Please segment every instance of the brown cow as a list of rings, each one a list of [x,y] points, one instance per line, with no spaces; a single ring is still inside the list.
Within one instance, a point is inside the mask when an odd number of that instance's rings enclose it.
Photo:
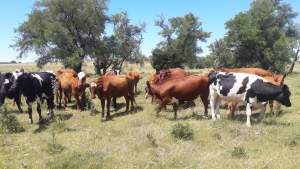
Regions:
[[[135,82],[134,86],[135,84],[135,92],[137,92],[137,83],[138,83],[141,78],[142,80],[142,77],[140,77],[138,72],[135,71],[131,71],[127,74],[130,76],[134,79],[134,84]]]
[[[179,78],[185,76],[187,76],[186,72],[183,69],[179,68],[168,68],[170,69],[165,69],[161,70],[158,72],[160,77],[160,79],[171,78]]]
[[[85,74],[84,72],[79,72],[78,74],[74,73],[64,73],[59,76],[58,81],[58,88],[60,95],[59,107],[61,107],[62,92],[64,92],[65,97],[64,98],[64,105],[66,108],[67,97],[69,94],[73,94],[76,100],[77,108],[77,110],[81,111],[80,105],[79,96],[81,97],[81,102],[84,106],[85,104],[85,89],[89,87],[89,84],[86,83],[86,78],[89,77],[89,74]]]
[[[110,117],[110,113],[109,109],[110,109],[111,98],[116,97],[120,97],[124,96],[124,97],[126,101],[126,111],[128,111],[129,107],[129,100],[131,100],[131,109],[133,108],[134,94],[133,90],[134,86],[134,80],[129,76],[119,75],[121,76],[103,76],[97,79],[90,83],[90,87],[91,99],[95,99],[95,98],[97,94],[100,101],[101,101],[101,105],[102,109],[101,117],[104,117],[104,112],[105,100],[107,100],[107,106],[106,104],[107,110],[107,118]]]
[[[61,77],[59,76],[62,75],[64,73],[77,73],[75,71],[71,70],[58,70],[56,73],[57,78]],[[68,98],[67,96],[68,100],[68,104],[69,103],[71,102],[71,95],[73,94],[69,94]],[[57,93],[56,98],[56,102],[58,105],[58,100],[59,96]]]
[[[209,80],[208,76],[195,76],[191,75],[189,76],[185,76],[180,78],[176,78],[168,79],[170,78],[160,80],[156,82],[151,83],[147,81],[146,84],[147,85],[146,90],[145,99],[149,95],[157,95],[155,96],[162,100],[157,111],[156,115],[158,115],[162,108],[163,107],[168,104],[173,104],[174,113],[174,117],[176,120],[177,116],[177,112],[176,103],[178,100],[187,101],[191,101],[195,100],[199,95],[203,103],[205,109],[204,114],[207,115],[208,100],[209,90]]]
[[[224,68],[219,70],[219,71],[228,72],[239,72],[244,73],[255,74],[262,77],[271,83],[278,86],[282,86],[284,82],[284,78],[286,77],[286,74],[280,75],[282,74],[277,74],[277,75],[268,70],[267,70],[260,68],[245,68],[227,69]],[[234,112],[235,110],[239,112],[239,109],[237,103],[228,103],[228,107],[227,114],[229,117],[234,115]],[[270,111],[273,112],[273,100],[271,100],[269,101]],[[237,107],[234,107],[235,106]]]

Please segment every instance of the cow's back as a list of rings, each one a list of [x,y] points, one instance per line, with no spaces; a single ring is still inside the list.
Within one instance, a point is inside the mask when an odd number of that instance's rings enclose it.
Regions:
[[[78,74],[70,73],[63,73],[59,78],[59,87],[64,91],[68,93],[72,93],[72,88],[74,88],[75,89],[78,85],[78,80],[79,82],[77,75]]]
[[[244,73],[253,74],[264,77],[265,76],[271,76],[274,74],[268,70],[267,70],[260,68],[241,68],[231,69],[227,69],[223,68],[222,70],[221,68],[221,71],[226,72]]]

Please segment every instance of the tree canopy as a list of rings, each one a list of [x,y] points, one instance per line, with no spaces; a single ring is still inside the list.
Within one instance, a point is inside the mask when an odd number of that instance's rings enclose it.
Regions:
[[[202,28],[202,22],[199,22],[199,18],[195,16],[191,13],[184,15],[184,17],[177,17],[168,19],[168,22],[166,23],[164,15],[157,15],[161,19],[155,21],[155,25],[163,29],[158,34],[162,36],[165,40],[158,43],[156,47],[152,52],[151,61],[152,66],[157,70],[172,67],[170,68],[178,67],[182,67],[185,65],[191,64],[193,61],[197,61],[197,55],[203,52],[201,47],[198,45],[198,41],[206,42],[206,38],[209,38],[211,33],[209,32],[205,32]]]
[[[225,23],[226,29],[228,29],[227,36],[224,37],[225,43],[232,52],[234,59],[234,63],[235,67],[261,67],[265,69],[269,69],[275,72],[283,72],[285,69],[285,65],[290,62],[291,55],[290,54],[292,49],[289,46],[289,38],[294,35],[287,33],[291,31],[290,26],[292,19],[296,17],[298,13],[292,11],[290,4],[284,3],[280,3],[280,0],[256,0],[251,3],[250,11],[241,12]]]

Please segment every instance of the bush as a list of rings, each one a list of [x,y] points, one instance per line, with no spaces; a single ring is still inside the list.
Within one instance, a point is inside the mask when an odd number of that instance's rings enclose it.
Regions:
[[[232,153],[231,152],[232,156],[232,157],[243,158],[247,157],[247,155],[244,148],[242,147],[234,147],[234,149]]]
[[[7,133],[23,132],[25,130],[19,123],[17,119],[14,115],[10,115],[8,112],[7,107],[4,103],[0,108],[0,133],[6,132]]]
[[[177,125],[172,126],[172,130],[171,133],[173,137],[187,140],[193,139],[194,134],[193,130],[189,127],[189,124],[184,125],[180,123],[175,124]]]

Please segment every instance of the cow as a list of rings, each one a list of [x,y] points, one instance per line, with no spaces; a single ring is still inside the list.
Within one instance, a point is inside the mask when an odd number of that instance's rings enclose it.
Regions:
[[[58,70],[56,73],[57,78],[59,78],[61,74],[62,75],[64,73],[77,73],[75,71],[66,69],[67,70]],[[68,102],[69,104],[71,102],[71,98],[72,94],[69,94],[68,98],[67,96]],[[59,95],[57,93],[56,100],[57,105],[58,103],[58,99]]]
[[[186,72],[183,69],[179,68],[167,68],[169,69],[164,69],[159,71],[158,73],[160,77],[160,79],[171,78],[181,78],[179,77],[187,76]]]
[[[39,123],[43,123],[43,119],[41,113],[41,108],[43,99],[46,99],[47,103],[47,115],[54,116],[54,99],[57,92],[57,87],[58,81],[56,75],[52,73],[47,72],[31,73],[25,73],[21,72],[18,68],[13,73],[14,78],[15,78],[12,85],[10,89],[10,92],[16,92],[19,88],[22,93],[23,93],[28,109],[29,119],[28,123],[31,124],[33,123],[32,114],[32,104],[35,100],[37,103],[37,111],[39,115]]]
[[[154,95],[161,100],[161,102],[156,113],[157,117],[163,106],[168,104],[172,104],[173,105],[174,115],[175,120],[177,117],[177,111],[176,104],[179,100],[184,101],[191,101],[195,100],[199,95],[204,105],[204,115],[207,115],[208,100],[209,90],[209,81],[208,76],[199,76],[189,75],[191,76],[186,76],[178,78],[173,78],[169,79],[169,78],[159,80],[159,81],[151,83],[148,80],[146,83],[146,93],[144,97],[147,98],[149,94],[150,95]]]
[[[122,70],[115,69],[113,68],[111,69],[107,72],[106,72],[105,76],[109,76],[120,75],[121,71]]]
[[[101,117],[104,117],[104,112],[105,100],[107,100],[107,105],[106,103],[107,111],[107,118],[110,117],[110,108],[111,98],[115,97],[124,97],[126,101],[126,111],[128,111],[129,107],[129,99],[131,102],[131,109],[133,108],[134,94],[133,90],[134,86],[134,80],[129,76],[124,76],[120,75],[122,76],[103,76],[97,79],[90,83],[90,94],[91,92],[90,98],[95,100],[96,96],[96,94],[101,102],[102,111],[101,113]]]
[[[21,107],[20,95],[20,91],[18,90],[15,91],[17,92],[9,92],[9,90],[12,85],[14,78],[13,74],[11,73],[1,73],[0,76],[0,106],[1,106],[5,103],[5,99],[6,97],[10,99],[14,99],[14,102],[16,102],[18,109],[20,113],[23,113],[23,111]]]
[[[220,71],[225,72],[236,72],[254,74],[260,76],[267,80],[268,82],[273,83],[273,84],[278,86],[282,86],[284,82],[284,78],[286,77],[286,74],[279,74],[277,75],[268,70],[267,70],[260,68],[242,68],[228,69],[222,68],[224,69],[220,69]],[[227,113],[228,117],[232,116],[234,115],[234,111],[235,109],[238,113],[239,111],[239,107],[238,109],[237,103],[228,103],[228,109]],[[270,111],[273,112],[273,100],[270,100],[269,103]],[[231,105],[236,105],[236,108],[235,108]]]
[[[129,74],[128,75],[132,77],[134,80],[135,92],[137,92],[137,83],[138,83],[141,78],[142,80],[142,78],[137,71],[131,71],[127,73]]]
[[[257,121],[259,121],[263,118],[266,108],[266,102],[269,100],[275,100],[285,106],[290,107],[291,103],[289,98],[291,94],[287,85],[277,86],[273,84],[268,82],[263,78],[259,76],[253,74],[239,73],[234,73],[220,72],[216,71],[209,74],[209,81],[210,99],[210,103],[212,115],[212,119],[220,118],[219,107],[222,99],[228,102],[246,102],[246,112],[247,118],[246,125],[251,128],[250,116],[251,118],[251,111],[252,107],[256,107],[260,106],[261,108],[260,114]]]
[[[22,105],[21,99],[22,93],[20,90],[18,96],[20,101],[20,105]],[[19,70],[24,73],[25,72],[23,68],[20,68]],[[13,102],[13,106],[15,106],[16,101],[15,100],[17,99],[14,99]]]
[[[70,94],[74,95],[74,96],[76,100],[77,110],[80,111],[81,111],[80,104],[85,105],[85,89],[89,87],[89,84],[86,83],[86,78],[90,75],[83,72],[79,72],[78,74],[73,72],[67,72],[62,74],[61,74],[58,79],[58,83],[59,99],[59,107],[61,107],[62,91],[64,94],[64,105],[66,108],[67,104],[67,98]],[[79,100],[79,96],[81,97],[81,101]]]

